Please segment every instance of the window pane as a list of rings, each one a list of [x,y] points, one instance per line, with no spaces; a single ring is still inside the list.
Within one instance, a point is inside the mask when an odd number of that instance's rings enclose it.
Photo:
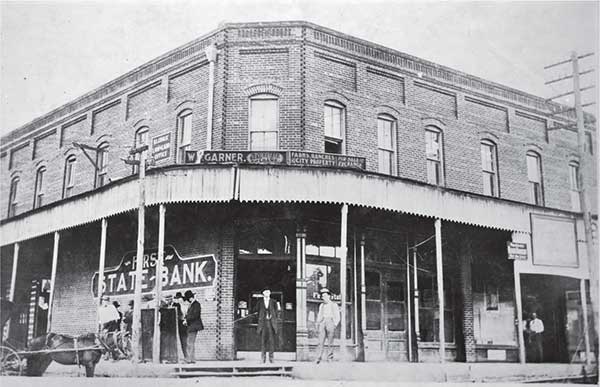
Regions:
[[[366,326],[367,330],[380,330],[381,328],[382,317],[381,316],[381,303],[377,301],[366,301],[366,313],[367,317]]]
[[[263,149],[268,150],[273,150],[277,149],[277,132],[273,131],[271,131],[264,134],[264,140]]]
[[[386,120],[378,119],[378,143],[379,147],[384,149],[391,150],[393,149],[393,122]]]
[[[527,155],[527,165],[528,179],[530,182],[534,182],[538,183],[540,182],[539,163],[539,159],[537,156],[531,155]]]
[[[392,172],[392,159],[393,153],[386,150],[384,150],[380,149],[378,153],[379,159],[379,171],[380,173],[391,174]]]
[[[387,302],[387,310],[388,330],[393,331],[405,331],[405,307],[404,303],[396,302]]]
[[[570,164],[569,166],[570,174],[570,186],[571,190],[577,190],[579,189],[578,178],[578,165],[574,164]]]
[[[179,120],[180,128],[180,144],[184,145],[185,144],[189,144],[191,141],[192,119],[192,114],[186,114],[188,115],[181,116]]]
[[[440,133],[428,130],[426,133],[426,152],[427,158],[436,160],[440,160],[439,134]]]
[[[366,294],[366,298],[374,300],[380,300],[381,295],[380,288],[380,277],[379,273],[367,271],[365,274]]]
[[[439,169],[439,163],[436,161],[431,160],[427,160],[427,178],[429,183],[432,184],[436,184],[436,185],[440,183],[440,181],[439,176],[440,178]]]
[[[483,191],[484,195],[495,195],[495,174],[491,173],[484,172],[483,175]]]
[[[251,132],[258,131],[277,131],[277,100],[264,100],[256,99],[251,101],[251,121],[250,130]]]
[[[404,282],[394,281],[392,282],[388,282],[387,296],[387,300],[390,301],[404,301]]]
[[[339,139],[343,139],[342,138],[343,129],[342,131],[343,120],[343,109],[336,107],[325,105],[324,110],[324,118],[325,132],[325,136]]]
[[[493,172],[495,171],[495,167],[494,162],[495,156],[494,147],[489,144],[481,144],[481,150],[482,168],[484,171]]]

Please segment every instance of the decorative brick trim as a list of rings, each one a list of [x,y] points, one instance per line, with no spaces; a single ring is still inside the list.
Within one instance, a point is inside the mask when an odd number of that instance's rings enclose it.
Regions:
[[[306,84],[306,29],[304,26],[302,29],[302,38],[300,50],[300,101],[301,105],[300,130],[301,130],[300,137],[300,149],[306,150]]]
[[[253,85],[249,87],[244,90],[246,97],[250,97],[257,94],[264,94],[262,93],[272,94],[277,96],[281,96],[284,90],[283,88],[273,84],[259,84],[257,85]]]
[[[266,48],[244,49],[239,49],[238,53],[241,55],[265,54],[287,53],[289,52],[289,48],[283,48],[273,47],[271,48]]]

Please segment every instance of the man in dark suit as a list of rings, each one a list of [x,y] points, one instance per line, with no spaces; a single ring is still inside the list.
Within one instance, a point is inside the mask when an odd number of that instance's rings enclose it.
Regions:
[[[187,311],[184,323],[187,327],[187,331],[188,335],[187,340],[187,354],[186,363],[195,363],[195,345],[197,333],[204,329],[201,317],[201,304],[196,300],[193,291],[187,290],[184,295],[185,299],[187,299],[190,305]]]
[[[258,302],[258,323],[257,332],[260,338],[261,346],[261,359],[264,364],[266,360],[266,352],[268,349],[269,355],[269,362],[273,364],[273,355],[275,344],[275,339],[277,332],[277,320],[278,306],[276,302],[270,298],[271,291],[267,286],[262,290],[263,299]]]

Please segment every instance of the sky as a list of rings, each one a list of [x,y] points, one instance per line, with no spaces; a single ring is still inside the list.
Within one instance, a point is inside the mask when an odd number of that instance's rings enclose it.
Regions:
[[[0,134],[4,134],[90,91],[136,67],[213,30],[222,22],[305,20],[508,86],[547,98],[557,95],[571,87],[570,81],[548,86],[544,82],[571,73],[569,64],[544,71],[544,66],[567,59],[574,50],[580,54],[599,51],[599,1],[548,2],[542,1],[518,2],[397,1],[275,0],[213,0],[191,1],[176,0],[36,1],[0,1]],[[598,55],[581,60],[580,69],[598,68]],[[582,77],[582,86],[598,83],[598,71]],[[584,102],[597,101],[598,89],[583,93]],[[569,104],[573,102],[567,98],[558,101]],[[587,110],[596,114],[597,105]]]

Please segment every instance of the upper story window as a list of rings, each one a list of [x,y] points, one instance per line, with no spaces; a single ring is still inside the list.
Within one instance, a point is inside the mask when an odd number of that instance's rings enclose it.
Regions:
[[[76,158],[73,154],[66,159],[65,164],[64,181],[64,185],[63,198],[67,198],[71,196],[75,185],[75,172]]]
[[[438,128],[432,127],[427,127],[425,132],[426,138],[426,148],[427,170],[427,179],[428,183],[438,185],[443,185],[443,156],[442,143],[443,145],[442,132]]]
[[[108,153],[108,143],[103,143],[98,146],[96,157],[96,166],[97,166],[95,182],[95,188],[101,187],[107,183],[107,175]]]
[[[345,109],[343,105],[334,101],[326,101],[324,108],[324,124],[325,146],[325,153],[331,153],[342,154],[344,153],[345,123]]]
[[[379,115],[377,120],[378,130],[378,159],[379,173],[390,174],[390,175],[395,173],[395,165],[396,143],[395,145],[396,122],[393,117],[386,115]]]
[[[499,192],[498,185],[497,160],[497,149],[495,144],[492,141],[486,140],[481,141],[481,158],[482,166],[483,188],[483,195],[498,196]]]
[[[586,131],[585,134],[585,152],[588,152],[589,154],[593,154],[594,149],[593,148],[593,140],[592,133],[588,131]]]
[[[193,116],[191,110],[184,110],[178,115],[177,120],[177,124],[178,144],[177,148],[178,156],[178,160],[181,164],[185,162],[185,151],[190,147],[192,135],[192,120]]]
[[[541,159],[539,155],[535,152],[529,151],[526,156],[527,160],[527,167],[528,179],[530,187],[530,198],[531,202],[537,205],[543,205],[543,187],[542,180]]]
[[[571,202],[573,211],[581,211],[581,206],[579,194],[580,185],[579,178],[579,163],[575,161],[571,161],[569,164],[569,170],[570,190]]]
[[[46,171],[46,167],[40,167],[36,173],[36,178],[34,196],[34,201],[33,208],[38,208],[43,205],[44,191],[44,176]]]
[[[18,186],[20,181],[19,177],[14,177],[11,181],[9,197],[8,204],[8,217],[16,216],[17,200]]]
[[[140,147],[144,145],[149,145],[148,138],[149,134],[148,127],[142,127],[136,131],[135,136],[135,142],[134,147],[136,148]],[[147,161],[148,150],[135,154],[135,159],[139,161],[143,152],[144,156]],[[134,165],[133,173],[139,173],[139,165]]]
[[[250,114],[249,136],[250,150],[274,150],[278,148],[278,101],[276,96],[269,94],[262,94],[251,97],[250,101],[250,107],[249,116]]]

